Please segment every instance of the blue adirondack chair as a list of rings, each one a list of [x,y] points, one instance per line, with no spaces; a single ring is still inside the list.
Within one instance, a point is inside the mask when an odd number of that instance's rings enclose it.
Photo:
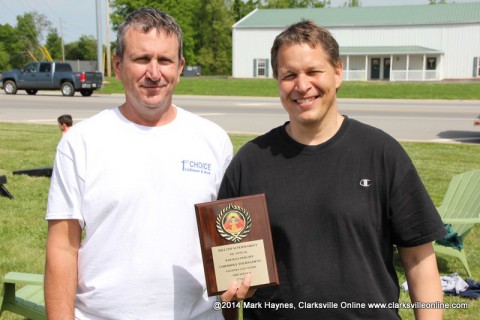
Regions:
[[[32,274],[26,273],[8,272],[3,279],[3,285],[1,288],[3,292],[0,292],[0,316],[3,311],[9,311],[13,313],[21,315],[29,319],[36,320],[46,320],[43,284],[43,274]]]
[[[442,219],[445,224],[451,225],[451,230],[455,232],[458,240],[457,246],[442,245],[438,241],[434,243],[435,253],[453,257],[460,259],[469,277],[473,277],[468,265],[467,258],[463,246],[465,238],[476,223],[480,223],[480,170],[473,170],[454,176],[451,181],[442,203],[437,209]]]

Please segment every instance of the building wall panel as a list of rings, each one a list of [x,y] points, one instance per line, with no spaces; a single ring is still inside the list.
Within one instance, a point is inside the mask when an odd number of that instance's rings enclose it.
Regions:
[[[233,67],[233,76],[239,78],[250,78],[254,76],[254,59],[270,59],[270,50],[274,39],[280,31],[278,30],[241,30],[234,31],[233,58],[232,69]],[[272,77],[271,68],[269,68],[269,77]]]
[[[455,25],[406,26],[392,27],[382,27],[374,28],[370,27],[356,28],[330,28],[330,30],[341,46],[362,46],[419,46],[444,52],[437,64],[438,68],[442,68],[442,79],[463,79],[472,77],[473,64],[474,58],[480,56],[480,24],[460,24]],[[246,78],[253,77],[253,61],[260,58],[270,59],[270,51],[274,38],[283,30],[279,29],[233,29],[233,64],[232,73],[234,77]],[[419,63],[422,64],[422,57],[412,57],[411,67],[417,68]],[[272,76],[270,71],[269,76]]]

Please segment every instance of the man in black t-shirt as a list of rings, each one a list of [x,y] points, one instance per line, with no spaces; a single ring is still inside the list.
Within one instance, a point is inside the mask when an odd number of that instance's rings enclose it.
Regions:
[[[274,76],[278,82],[281,102],[290,117],[288,122],[249,142],[238,152],[227,170],[219,192],[219,199],[265,193],[269,212],[280,285],[257,289],[244,311],[244,319],[398,319],[399,285],[393,262],[395,245],[405,268],[411,300],[430,303],[442,301],[442,291],[432,241],[444,235],[443,224],[410,159],[397,141],[382,131],[341,115],[338,111],[336,93],[342,82],[342,66],[337,42],[327,30],[306,20],[289,27],[277,37],[272,47],[271,58]],[[443,310],[416,308],[415,313],[418,318],[441,319]]]

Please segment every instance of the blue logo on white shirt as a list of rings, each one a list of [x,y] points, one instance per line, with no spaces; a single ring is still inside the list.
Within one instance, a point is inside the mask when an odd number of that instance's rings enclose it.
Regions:
[[[182,171],[196,172],[199,173],[210,175],[211,173],[212,167],[211,163],[204,162],[200,161],[188,160],[183,160],[181,161],[182,165]]]

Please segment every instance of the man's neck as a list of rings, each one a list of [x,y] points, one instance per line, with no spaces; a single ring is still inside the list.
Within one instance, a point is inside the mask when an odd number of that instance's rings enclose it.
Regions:
[[[337,113],[333,119],[329,120],[327,124],[324,123],[308,125],[300,125],[291,122],[286,126],[286,130],[290,137],[296,141],[302,144],[307,145],[318,145],[323,143],[329,140],[337,133],[341,126],[344,120],[343,116]]]

